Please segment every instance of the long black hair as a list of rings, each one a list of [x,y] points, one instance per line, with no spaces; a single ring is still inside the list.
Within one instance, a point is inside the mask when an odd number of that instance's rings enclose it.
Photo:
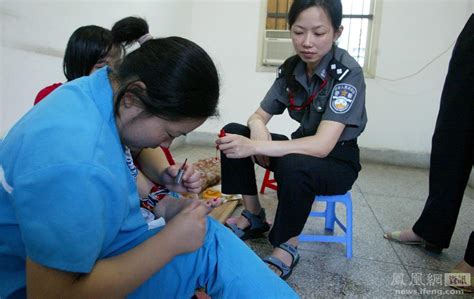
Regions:
[[[67,45],[63,62],[63,72],[68,81],[70,81],[83,76],[89,75],[93,67],[101,58],[105,57],[112,47],[113,43],[112,34],[110,30],[94,25],[80,27],[74,31],[69,40]]]
[[[186,39],[178,37],[169,37],[165,38],[151,39],[145,42],[136,50],[125,56],[115,74],[121,86],[116,96],[115,111],[117,116],[122,98],[126,92],[131,92],[140,100],[144,107],[145,112],[169,120],[177,120],[191,118],[206,118],[218,114],[217,109],[219,94],[219,77],[215,66],[212,60],[206,52],[196,44]],[[128,17],[116,23],[111,30],[115,41],[121,41],[125,43],[131,43],[148,33],[148,25],[143,19],[135,17]],[[143,89],[131,83],[142,81],[147,88]]]

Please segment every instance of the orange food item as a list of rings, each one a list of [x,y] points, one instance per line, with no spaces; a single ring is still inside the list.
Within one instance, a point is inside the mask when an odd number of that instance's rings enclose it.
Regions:
[[[220,198],[222,195],[223,194],[219,191],[211,188],[207,188],[207,189],[203,191],[202,196],[205,199],[209,199]]]

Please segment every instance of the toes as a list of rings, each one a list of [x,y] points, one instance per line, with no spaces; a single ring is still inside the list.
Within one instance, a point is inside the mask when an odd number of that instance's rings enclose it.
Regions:
[[[276,275],[281,276],[282,273],[281,270],[280,270],[276,267],[272,265],[268,264],[267,264],[268,266]]]

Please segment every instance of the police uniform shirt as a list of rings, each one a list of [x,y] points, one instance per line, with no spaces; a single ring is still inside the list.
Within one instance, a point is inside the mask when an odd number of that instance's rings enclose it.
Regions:
[[[338,141],[351,140],[357,138],[365,128],[367,120],[365,105],[365,83],[362,69],[355,60],[344,50],[336,47],[323,57],[309,79],[306,74],[306,64],[300,60],[292,72],[296,81],[300,86],[299,91],[293,94],[295,106],[302,106],[312,94],[317,93],[316,97],[307,107],[300,110],[290,109],[290,96],[292,92],[288,87],[285,77],[280,73],[278,77],[260,104],[263,110],[272,115],[282,114],[287,108],[291,118],[299,122],[301,126],[292,134],[292,138],[297,138],[314,135],[321,121],[326,120],[339,122],[346,125]],[[321,85],[324,80],[328,80],[323,89]]]

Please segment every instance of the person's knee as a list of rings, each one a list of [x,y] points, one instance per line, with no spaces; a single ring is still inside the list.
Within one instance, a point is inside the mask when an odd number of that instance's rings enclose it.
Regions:
[[[304,168],[300,165],[299,161],[300,161],[303,155],[295,154],[289,154],[278,158],[278,162],[276,163],[275,172],[275,178],[278,180],[291,180],[300,181],[304,173]]]
[[[248,127],[244,125],[237,123],[229,123],[223,127],[223,130],[227,133],[242,135],[244,135],[245,136],[250,134],[250,131]]]

